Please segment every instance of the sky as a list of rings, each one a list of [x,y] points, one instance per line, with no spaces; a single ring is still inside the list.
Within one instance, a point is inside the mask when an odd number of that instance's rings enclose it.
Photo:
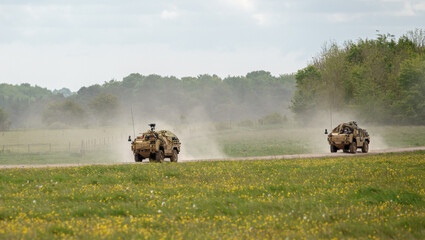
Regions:
[[[265,70],[276,76],[294,72],[305,67],[318,55],[325,44],[331,42],[342,44],[348,40],[375,39],[378,33],[383,34],[389,33],[399,37],[411,30],[425,29],[425,1],[415,0],[270,0],[161,0],[155,1],[129,0],[0,0],[0,83],[18,84],[28,83],[53,90],[65,87],[75,91],[84,86],[103,83],[114,79],[120,81],[131,73],[150,74],[181,77],[205,74],[216,74],[221,77],[246,75],[250,71]]]

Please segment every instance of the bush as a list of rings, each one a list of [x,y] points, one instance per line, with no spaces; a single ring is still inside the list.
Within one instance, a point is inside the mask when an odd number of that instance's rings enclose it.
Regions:
[[[53,128],[60,127],[59,122],[60,123],[66,126],[82,126],[85,120],[86,114],[85,110],[77,103],[71,100],[67,100],[60,102],[54,102],[49,105],[44,111],[42,116],[43,118],[43,122],[48,126],[53,125]]]
[[[232,129],[232,125],[231,123],[223,122],[217,122],[219,123],[215,123],[215,126],[216,130],[227,130]]]
[[[9,115],[8,113],[3,110],[3,108],[0,108],[0,129],[1,131],[8,130],[10,126],[10,122],[8,121]]]
[[[276,113],[273,113],[266,115],[260,119],[259,118],[259,123],[262,125],[269,125],[278,124],[282,124],[287,121],[287,117],[284,115],[283,117],[280,113],[274,112]]]
[[[239,127],[250,127],[254,126],[254,122],[250,120],[242,120],[244,121],[240,121],[238,124]]]

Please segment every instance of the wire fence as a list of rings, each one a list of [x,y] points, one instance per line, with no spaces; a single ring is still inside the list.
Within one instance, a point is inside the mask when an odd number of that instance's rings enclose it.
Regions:
[[[43,153],[66,152],[74,152],[83,153],[87,151],[93,151],[105,149],[109,147],[114,141],[107,138],[101,139],[89,139],[83,140],[79,143],[75,142],[46,143],[38,143],[16,144],[4,144],[0,145],[0,154],[11,153]]]

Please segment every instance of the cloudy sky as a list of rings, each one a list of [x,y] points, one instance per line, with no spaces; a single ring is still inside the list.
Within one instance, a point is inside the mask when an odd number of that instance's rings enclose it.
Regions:
[[[28,83],[51,89],[66,87],[74,91],[82,87],[115,79],[120,80],[131,73],[137,72],[146,75],[155,73],[165,76],[195,76],[206,73],[225,77],[229,75],[242,75],[255,70],[266,70],[275,75],[295,72],[308,64],[311,59],[319,53],[324,43],[332,41],[342,44],[345,40],[355,40],[361,38],[376,38],[377,30],[381,33],[390,33],[398,37],[415,28],[425,28],[425,0],[413,0],[278,0],[160,0],[156,1],[128,0],[0,0],[0,82],[13,84]]]

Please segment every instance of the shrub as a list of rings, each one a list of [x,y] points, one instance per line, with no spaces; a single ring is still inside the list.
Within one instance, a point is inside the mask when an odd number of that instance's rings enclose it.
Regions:
[[[287,119],[285,115],[283,117],[280,113],[274,112],[276,113],[271,113],[259,119],[259,123],[262,125],[278,124],[282,124],[287,121]]]

